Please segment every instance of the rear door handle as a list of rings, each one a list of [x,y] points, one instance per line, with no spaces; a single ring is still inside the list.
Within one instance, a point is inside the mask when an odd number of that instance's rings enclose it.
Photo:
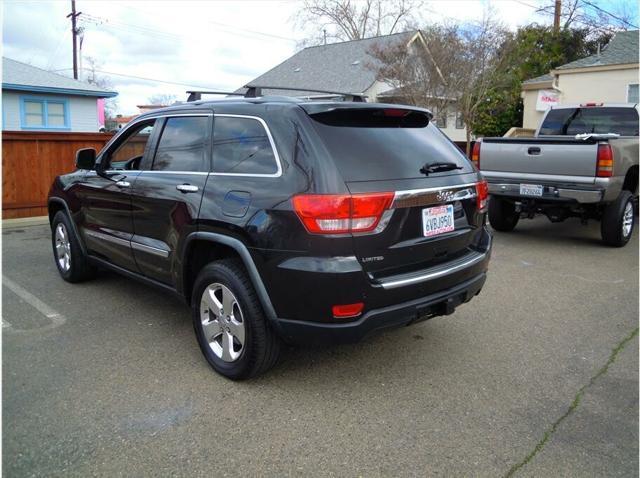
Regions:
[[[115,182],[116,186],[123,188],[127,188],[130,187],[131,184],[129,182],[123,180]]]
[[[528,154],[531,155],[539,155],[541,152],[541,148],[539,147],[529,147],[528,150]]]
[[[200,189],[198,187],[193,185],[187,184],[180,184],[182,185],[177,185],[176,188],[177,190],[184,193],[196,192]]]

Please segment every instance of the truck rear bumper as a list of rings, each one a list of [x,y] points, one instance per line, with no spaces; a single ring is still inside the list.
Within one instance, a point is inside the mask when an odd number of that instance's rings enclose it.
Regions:
[[[578,203],[598,203],[602,201],[604,196],[604,189],[581,189],[548,185],[543,185],[544,189],[542,196],[520,195],[520,183],[493,182],[489,182],[489,193],[495,195],[502,195],[512,197],[519,197],[529,199],[533,199],[577,202]]]

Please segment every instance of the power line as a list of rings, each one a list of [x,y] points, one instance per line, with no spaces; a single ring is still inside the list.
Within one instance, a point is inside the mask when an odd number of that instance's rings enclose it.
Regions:
[[[628,26],[638,29],[638,26],[637,26],[618,16],[612,13],[605,10],[597,5],[592,3],[589,1],[585,0],[581,0],[583,4],[584,4],[588,5],[605,14],[619,21]]]

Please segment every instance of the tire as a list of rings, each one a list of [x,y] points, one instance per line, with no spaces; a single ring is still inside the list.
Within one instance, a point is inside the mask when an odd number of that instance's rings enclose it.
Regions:
[[[192,297],[192,313],[194,329],[201,351],[213,369],[220,374],[233,380],[242,380],[264,373],[276,364],[280,349],[280,339],[272,329],[265,316],[250,279],[241,261],[236,259],[224,259],[207,264],[199,273],[195,282]],[[221,308],[223,319],[219,319]]]
[[[93,278],[96,270],[88,261],[87,257],[81,248],[80,241],[76,234],[69,217],[64,211],[60,211],[55,214],[51,225],[52,229],[52,247],[56,266],[62,278],[66,281],[72,283],[81,282]]]
[[[606,206],[603,215],[601,222],[601,234],[603,242],[607,245],[614,247],[621,247],[627,244],[632,235],[635,224],[635,216],[634,211],[633,196],[631,192],[623,190],[615,201]]]
[[[518,223],[520,214],[515,209],[515,204],[501,198],[494,196],[490,196],[488,216],[490,224],[496,231],[507,232],[512,231]]]

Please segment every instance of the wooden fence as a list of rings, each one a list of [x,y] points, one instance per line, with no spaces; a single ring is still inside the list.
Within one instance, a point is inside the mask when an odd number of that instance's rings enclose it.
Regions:
[[[2,219],[38,216],[47,215],[47,195],[54,178],[58,175],[75,171],[75,152],[80,148],[91,147],[99,151],[113,134],[97,133],[37,132],[24,132],[2,132]]]

